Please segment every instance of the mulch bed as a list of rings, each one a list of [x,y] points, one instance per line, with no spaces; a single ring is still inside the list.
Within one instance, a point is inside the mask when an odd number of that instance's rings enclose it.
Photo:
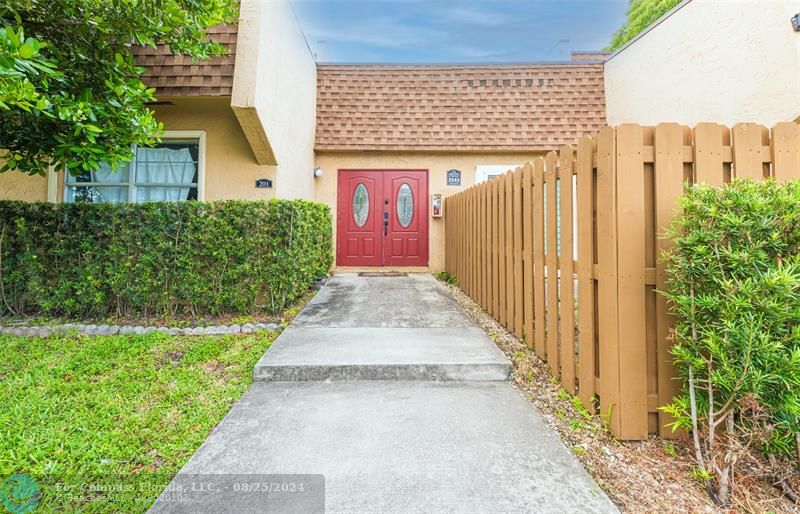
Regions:
[[[702,485],[691,477],[695,465],[689,440],[666,441],[654,436],[644,441],[617,441],[596,416],[590,416],[573,405],[571,396],[553,379],[546,364],[536,356],[534,351],[506,330],[457,286],[440,284],[447,289],[455,300],[513,362],[514,372],[514,384],[537,409],[615,504],[624,512],[726,512],[713,504]],[[783,512],[800,513],[800,508],[781,496],[779,490],[770,483],[765,463],[756,457],[739,465],[735,494],[731,507],[727,512]],[[797,476],[791,481],[797,489]]]

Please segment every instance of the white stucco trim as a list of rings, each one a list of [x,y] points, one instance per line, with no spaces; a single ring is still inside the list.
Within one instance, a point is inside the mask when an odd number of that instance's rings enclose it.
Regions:
[[[47,203],[58,203],[58,173],[50,166],[47,171]]]
[[[290,0],[241,0],[231,107],[249,143],[258,164],[274,166],[275,197],[313,199],[315,185],[313,179],[316,114],[317,67],[302,30],[298,23]]]

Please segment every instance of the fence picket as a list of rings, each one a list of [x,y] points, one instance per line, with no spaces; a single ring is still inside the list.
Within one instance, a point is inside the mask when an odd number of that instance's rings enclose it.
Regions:
[[[533,338],[534,320],[533,316],[534,304],[534,295],[533,230],[532,181],[533,165],[528,162],[523,166],[522,181],[522,200],[523,204],[521,221],[523,234],[523,270],[522,274],[523,280],[523,338],[529,347],[533,348]]]
[[[655,214],[657,238],[656,243],[659,257],[674,246],[671,240],[663,236],[672,223],[677,213],[678,200],[683,192],[684,163],[682,157],[682,146],[691,144],[691,131],[686,127],[670,123],[657,125],[655,133]],[[665,406],[680,392],[680,383],[672,378],[676,376],[670,351],[671,345],[670,332],[674,326],[674,320],[668,311],[668,303],[665,297],[659,294],[656,298],[657,375],[658,385],[658,406]],[[656,290],[667,291],[665,261],[660,257],[656,262]],[[659,432],[662,436],[669,437],[676,433],[665,427],[674,420],[667,412],[659,411]]]
[[[599,382],[598,387],[600,414],[605,415],[613,433],[620,434],[619,378],[620,374],[619,359],[617,270],[616,183],[617,178],[616,159],[616,129],[609,127],[600,130],[597,139],[597,188],[596,203],[597,243],[598,333],[602,350],[599,354]]]
[[[556,152],[549,152],[545,158],[546,210],[545,220],[546,246],[545,256],[546,270],[546,293],[547,297],[546,312],[546,359],[555,378],[559,378],[559,356],[558,287],[558,235],[557,228],[558,213],[557,156]]]
[[[488,203],[488,183],[484,182],[480,184],[481,190],[481,211],[480,215],[481,219],[481,247],[482,259],[481,282],[482,295],[481,296],[481,306],[488,311],[489,299],[490,295],[488,281],[488,272],[490,265],[488,247],[489,228]]]
[[[560,239],[559,278],[560,301],[559,308],[561,343],[560,359],[561,381],[562,386],[571,394],[575,394],[575,340],[574,277],[573,212],[573,186],[574,150],[572,146],[566,145],[560,149],[559,158],[560,198]]]
[[[470,289],[470,296],[475,299],[477,295],[477,289],[476,278],[477,274],[476,267],[478,261],[476,257],[476,244],[477,238],[476,223],[477,219],[475,206],[476,198],[474,189],[468,189],[468,202],[470,230],[469,231],[469,252],[470,264],[468,270]]]
[[[546,329],[545,282],[544,261],[545,257],[544,192],[544,174],[545,164],[543,158],[539,157],[534,160],[532,196],[533,207],[534,241],[533,249],[534,253],[534,343],[537,355],[543,360],[546,356],[546,340],[545,335]]]
[[[478,268],[478,275],[477,279],[479,292],[477,300],[481,306],[485,306],[485,293],[486,291],[484,279],[485,278],[486,262],[484,248],[484,242],[486,235],[486,220],[484,208],[485,204],[485,200],[484,189],[485,183],[481,183],[476,187],[477,191],[477,215],[478,219],[477,228],[478,254],[480,260],[480,264]]]
[[[621,433],[623,438],[646,438],[648,433],[647,399],[647,374],[645,288],[645,183],[643,155],[643,128],[637,125],[625,124],[617,127],[617,202],[618,288],[619,322],[618,326],[620,370],[625,370],[620,375],[620,410],[628,414],[621,419]]]
[[[463,259],[464,253],[463,249],[464,243],[463,224],[459,224],[458,231],[458,236],[457,275],[459,280],[463,280]],[[459,218],[463,220],[462,198],[460,194],[456,198],[456,206]]]
[[[778,181],[784,182],[790,180],[800,179],[800,124],[789,122],[779,123],[773,127],[771,136],[772,150],[772,163],[773,167],[772,176]]]
[[[497,180],[492,180],[491,182],[492,218],[492,258],[491,277],[492,299],[492,317],[497,320],[500,315],[500,291],[497,282],[497,276],[499,268],[498,262],[499,262],[498,242],[500,237],[497,231],[497,227],[498,221],[497,212],[499,204],[497,200],[497,196],[500,185]]]
[[[513,326],[515,335],[519,338],[522,338],[524,317],[523,312],[523,293],[522,236],[523,229],[522,208],[522,179],[523,169],[520,167],[513,172],[513,187],[512,191],[513,201],[512,229],[513,233],[513,264],[512,283],[514,283],[514,322]]]
[[[478,303],[480,299],[480,278],[481,261],[479,247],[480,235],[479,226],[480,222],[479,213],[479,192],[478,188],[470,188],[472,195],[472,210],[473,214],[472,229],[473,264],[472,275],[473,293],[472,298]]]
[[[769,154],[767,150],[769,143],[769,132],[767,128],[761,125],[753,123],[741,123],[736,125],[731,129],[733,165],[734,174],[736,178],[749,178],[755,180],[762,180],[769,177]]]
[[[578,257],[577,262],[578,289],[578,371],[579,397],[584,405],[590,412],[594,412],[595,382],[596,377],[595,356],[595,282],[593,274],[594,254],[594,179],[593,156],[595,149],[595,141],[587,135],[578,143],[576,164],[577,178]]]
[[[514,318],[515,312],[514,305],[515,291],[514,276],[514,271],[513,224],[513,173],[509,170],[503,177],[505,184],[505,249],[506,297],[506,321],[504,325],[509,331],[514,331]]]
[[[499,256],[499,277],[498,275],[499,287],[500,315],[498,319],[502,326],[507,326],[508,313],[507,309],[508,299],[508,295],[506,273],[506,255],[507,251],[506,242],[507,233],[506,226],[506,209],[507,197],[506,192],[507,182],[504,174],[496,179],[499,181],[499,207],[498,211],[499,221],[498,227],[499,233],[499,241],[498,246]]]
[[[694,130],[694,162],[695,166],[694,183],[705,183],[714,187],[730,181],[730,163],[725,160],[725,147],[730,146],[730,131],[727,127],[714,123],[699,123]]]

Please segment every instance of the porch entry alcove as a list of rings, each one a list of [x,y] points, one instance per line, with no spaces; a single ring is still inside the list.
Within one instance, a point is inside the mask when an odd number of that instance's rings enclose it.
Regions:
[[[428,170],[349,170],[338,170],[337,205],[337,242],[336,246],[337,262],[338,266],[426,266],[428,262],[429,245],[428,234],[429,227],[428,210]]]

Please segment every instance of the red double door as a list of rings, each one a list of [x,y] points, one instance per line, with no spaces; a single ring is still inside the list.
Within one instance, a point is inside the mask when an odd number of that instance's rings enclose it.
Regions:
[[[428,260],[428,170],[339,170],[337,212],[337,266],[427,266]]]

